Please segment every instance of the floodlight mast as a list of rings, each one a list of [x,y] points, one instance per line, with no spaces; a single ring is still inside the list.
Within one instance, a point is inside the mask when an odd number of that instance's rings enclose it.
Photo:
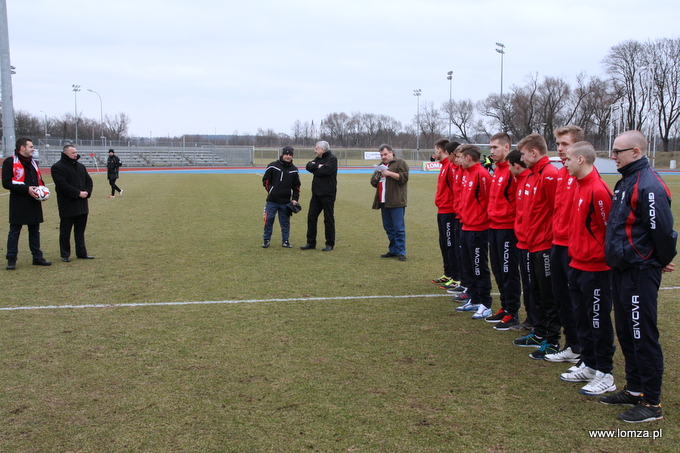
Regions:
[[[420,126],[419,115],[420,111],[419,106],[419,100],[422,93],[422,89],[416,89],[413,94],[417,97],[417,116],[416,120],[417,120],[416,141],[416,150],[419,151],[419,146]]]
[[[501,82],[500,89],[500,115],[501,129],[503,129],[504,118],[503,117],[503,59],[505,52],[505,45],[501,43],[497,42],[495,43],[497,47],[495,50],[501,55],[501,73],[500,84]]]
[[[10,58],[10,51],[6,0],[0,0],[0,69],[2,109],[3,136],[2,143],[3,153],[5,157],[9,157],[14,153],[15,139],[15,121],[13,103],[12,85],[11,76],[13,73]]]

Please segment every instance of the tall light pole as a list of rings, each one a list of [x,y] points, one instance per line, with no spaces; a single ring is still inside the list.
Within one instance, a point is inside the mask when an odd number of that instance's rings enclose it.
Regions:
[[[48,133],[47,135],[48,125],[48,121],[46,112],[45,112],[41,110],[40,109],[40,113],[43,113],[45,118],[44,133],[44,137],[46,140]]]
[[[72,85],[72,89],[74,92],[75,114],[75,146],[77,146],[78,138],[78,123],[77,98],[77,93],[82,90],[81,89],[80,85],[74,85],[76,84]]]
[[[419,105],[419,100],[422,93],[422,89],[415,89],[413,93],[417,98],[417,115],[416,122],[417,120],[416,139],[416,146],[418,152],[419,150],[419,143],[420,129],[419,112],[420,114]]]
[[[2,146],[5,157],[10,157],[13,153],[15,145],[15,120],[13,102],[11,74],[13,74],[13,68],[10,63],[10,50],[6,0],[0,0],[0,89],[2,104],[1,108],[2,112],[2,129],[3,133],[2,142]]]
[[[503,107],[504,106],[503,101],[503,59],[505,52],[505,45],[501,43],[497,42],[496,43],[497,48],[495,49],[501,56],[501,67],[500,90],[500,115],[501,129],[503,129],[503,120],[504,122]]]
[[[449,108],[449,127],[448,138],[451,139],[452,117],[452,77],[453,71],[448,71],[447,74],[447,80],[449,80],[450,84],[450,89]]]
[[[95,94],[99,97],[100,103],[100,117],[101,137],[103,144],[103,146],[106,147],[104,132],[103,113],[103,104],[102,99],[99,93],[91,89],[86,90]]]

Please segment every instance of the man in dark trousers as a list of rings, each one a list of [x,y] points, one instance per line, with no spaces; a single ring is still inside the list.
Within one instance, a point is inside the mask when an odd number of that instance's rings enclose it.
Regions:
[[[298,168],[293,163],[294,148],[287,146],[282,149],[282,153],[279,159],[269,164],[262,179],[263,185],[268,194],[266,201],[264,217],[264,230],[262,247],[267,248],[270,244],[275,217],[278,212],[282,236],[282,246],[287,249],[292,247],[289,241],[290,229],[290,216],[288,210],[288,204],[298,205],[300,191],[300,181]]]
[[[4,161],[2,169],[2,183],[4,188],[10,191],[9,208],[9,218],[10,226],[7,244],[7,270],[15,270],[17,258],[20,233],[23,225],[27,225],[29,233],[29,245],[33,258],[33,265],[48,266],[52,263],[44,259],[40,246],[40,237],[39,224],[43,222],[42,206],[35,191],[36,187],[44,185],[37,163],[32,158],[34,147],[32,140],[22,137],[17,140],[14,154]]]
[[[122,165],[120,160],[113,149],[109,149],[109,155],[107,161],[107,178],[111,187],[111,194],[109,198],[115,198],[115,191],[118,191],[121,196],[124,191],[117,186],[116,181],[119,177],[119,169]]]
[[[600,403],[634,406],[618,416],[619,420],[632,423],[659,420],[663,418],[660,400],[664,363],[657,322],[657,302],[662,273],[674,270],[675,266],[671,261],[676,256],[677,232],[672,229],[674,221],[671,209],[671,192],[659,175],[650,165],[646,156],[647,140],[640,131],[631,130],[622,133],[614,141],[611,156],[623,178],[616,183],[605,239],[605,257],[607,265],[612,268],[611,284],[616,332],[625,361],[626,387],[619,393],[600,397]]]
[[[65,262],[69,262],[71,249],[70,244],[70,236],[73,228],[77,258],[84,259],[94,259],[87,252],[84,236],[89,212],[88,199],[92,195],[93,182],[87,171],[86,167],[78,162],[79,156],[74,145],[65,145],[60,160],[52,166],[52,175],[57,193],[57,200],[60,219],[60,233],[59,237],[61,258]]]
[[[324,215],[325,235],[326,242],[322,251],[329,251],[333,250],[335,243],[334,205],[337,191],[337,157],[331,153],[329,145],[326,141],[318,141],[315,147],[316,158],[306,164],[306,170],[314,175],[312,186],[312,196],[309,207],[308,216],[307,243],[299,248],[303,250],[316,249],[317,223],[319,215],[323,211]]]

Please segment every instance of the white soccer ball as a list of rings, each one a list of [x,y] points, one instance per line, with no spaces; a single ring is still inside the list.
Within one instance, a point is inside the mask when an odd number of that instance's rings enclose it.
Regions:
[[[45,186],[38,186],[35,190],[38,196],[38,201],[43,201],[47,200],[50,196],[50,190]]]

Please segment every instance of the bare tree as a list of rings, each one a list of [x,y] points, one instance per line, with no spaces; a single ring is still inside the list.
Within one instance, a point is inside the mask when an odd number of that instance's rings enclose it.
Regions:
[[[670,134],[680,115],[680,38],[673,39],[661,39],[649,45],[648,62],[651,72],[653,87],[653,98],[658,110],[657,121],[658,131],[662,141],[664,151],[669,151]],[[650,113],[652,110],[652,104],[650,100]]]
[[[122,140],[126,138],[128,133],[128,129],[131,119],[124,112],[120,112],[112,116],[107,115],[104,117],[105,129],[105,136],[110,140]]]
[[[470,98],[466,100],[454,101],[448,101],[444,102],[441,109],[445,116],[458,131],[457,135],[459,135],[462,140],[468,143],[472,143],[470,135],[474,131],[475,110],[476,112],[475,105]]]
[[[442,135],[443,119],[439,109],[435,108],[434,103],[430,101],[426,101],[422,103],[419,118],[420,122],[419,129],[424,139],[424,143],[425,147],[433,147],[436,139]],[[418,116],[414,120],[414,124],[418,124]]]
[[[647,116],[645,111],[650,93],[650,83],[648,63],[645,46],[637,41],[630,40],[613,46],[603,61],[607,72],[613,80],[617,95],[623,102],[622,108],[625,109],[625,121],[624,128],[629,129],[642,129]]]

